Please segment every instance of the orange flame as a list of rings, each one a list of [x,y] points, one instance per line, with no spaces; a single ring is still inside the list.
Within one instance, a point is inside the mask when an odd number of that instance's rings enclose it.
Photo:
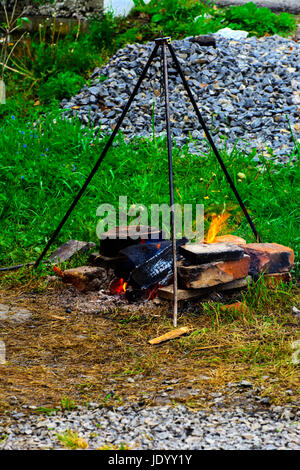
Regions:
[[[211,222],[205,241],[207,243],[213,243],[217,235],[223,227],[226,221],[230,216],[230,214],[228,213],[224,213],[219,215],[213,214]]]
[[[110,285],[110,293],[114,295],[119,294],[124,294],[126,291],[127,285],[128,283],[123,281],[125,280],[122,278],[115,278]]]

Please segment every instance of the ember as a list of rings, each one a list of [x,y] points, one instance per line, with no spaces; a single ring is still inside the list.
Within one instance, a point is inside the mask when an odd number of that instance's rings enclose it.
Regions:
[[[127,286],[128,283],[122,278],[117,278],[113,280],[110,285],[110,294],[114,295],[121,294],[125,294]]]
[[[148,296],[148,300],[152,300],[156,297],[158,293],[158,289],[163,286],[159,285],[161,284],[157,284],[157,285],[151,288],[148,288],[147,291]]]
[[[61,277],[63,277],[63,272],[59,267],[55,266],[53,268],[54,273]]]

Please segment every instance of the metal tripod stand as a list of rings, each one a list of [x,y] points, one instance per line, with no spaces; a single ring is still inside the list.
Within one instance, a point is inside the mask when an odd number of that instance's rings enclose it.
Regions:
[[[202,117],[197,105],[172,46],[170,38],[162,38],[156,39],[154,48],[149,58],[119,119],[98,160],[69,208],[49,240],[34,266],[38,267],[73,210],[100,166],[121,126],[124,119],[145,77],[152,62],[158,53],[159,48],[162,48],[162,62],[163,82],[165,102],[165,108],[167,139],[167,143],[169,170],[169,184],[171,215],[171,232],[173,255],[173,272],[174,276],[173,285],[173,322],[175,328],[177,325],[177,276],[176,253],[175,222],[174,197],[173,182],[172,149],[170,121],[168,81],[167,48],[170,53],[177,71],[181,78],[184,87],[186,91],[201,125],[231,188],[234,193],[239,204],[244,213],[257,241],[261,242],[259,235],[253,222],[238,192],[214,143],[207,127]]]

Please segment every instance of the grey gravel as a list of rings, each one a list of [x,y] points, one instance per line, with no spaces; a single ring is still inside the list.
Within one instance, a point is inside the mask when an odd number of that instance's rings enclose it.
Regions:
[[[281,162],[287,162],[295,147],[294,140],[300,141],[299,119],[300,113],[300,62],[299,57],[300,43],[276,35],[271,37],[257,39],[253,37],[238,41],[217,37],[217,47],[203,47],[189,38],[175,41],[172,44],[204,118],[217,145],[225,145],[230,150],[235,146],[249,153],[253,148]],[[61,104],[66,116],[77,116],[84,126],[88,125],[103,135],[108,134],[116,123],[153,48],[153,41],[143,45],[139,44],[128,45],[116,53],[105,66],[96,69],[91,76],[91,82],[82,88],[77,95],[68,100],[64,99]],[[165,134],[164,102],[161,84],[160,65],[160,57],[156,57],[124,122],[122,129],[127,139],[136,136],[152,137],[154,123],[156,137]],[[177,74],[169,57],[169,87],[170,91],[171,125],[174,139],[179,146],[196,138],[196,143],[190,143],[190,150],[207,152],[208,144]]]
[[[76,410],[67,412],[56,412],[53,416],[27,415],[19,412],[13,413],[0,421],[0,449],[12,450],[23,449],[60,449],[61,445],[57,437],[67,430],[72,430],[87,442],[89,449],[96,449],[104,445],[127,446],[137,450],[205,449],[228,450],[300,450],[300,411],[277,406],[265,411],[256,411],[251,408],[234,407],[229,410],[213,408],[210,410],[192,411],[182,404],[175,407],[167,406],[158,406],[142,409],[137,406],[121,406],[116,409],[101,408],[95,403],[91,403],[89,407],[80,407]],[[216,400],[217,405],[220,405],[221,394]]]

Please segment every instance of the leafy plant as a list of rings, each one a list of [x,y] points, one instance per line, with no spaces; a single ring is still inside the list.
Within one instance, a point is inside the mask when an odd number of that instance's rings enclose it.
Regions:
[[[211,7],[199,2],[196,0],[152,0],[147,4],[140,2],[135,2],[136,7],[131,12],[130,16],[134,16],[138,14],[149,15],[149,24],[148,28],[142,25],[141,28],[141,33],[145,32],[147,37],[151,31],[152,35],[156,35],[162,33],[165,35],[169,35],[174,38],[188,35],[190,31],[190,27],[193,23],[194,19],[200,15],[208,14],[212,9]],[[203,16],[203,20],[205,20],[206,16]]]
[[[51,76],[46,82],[42,83],[39,89],[39,96],[44,102],[48,102],[52,99],[62,100],[64,98],[69,98],[77,93],[84,83],[85,79],[81,76],[71,71],[64,71],[66,72],[61,72],[56,76]]]
[[[174,39],[180,38],[185,36],[203,34],[216,32],[219,28],[230,27],[233,29],[244,29],[258,36],[275,33],[284,35],[289,34],[296,28],[296,21],[293,15],[286,13],[281,13],[277,15],[267,8],[259,8],[252,2],[246,4],[242,6],[235,6],[221,9],[209,3],[204,3],[193,0],[152,0],[147,4],[143,1],[136,0],[134,8],[126,21],[131,20],[131,27],[137,25],[144,39],[153,39],[158,34],[162,34],[170,36]]]
[[[267,8],[263,7],[259,8],[252,1],[244,5],[231,7],[224,12],[224,17],[228,27],[235,29],[243,29],[255,35],[262,36],[268,33],[275,34],[275,33],[286,34],[291,33],[296,27],[296,21],[293,15],[286,13],[281,13],[277,15]]]

